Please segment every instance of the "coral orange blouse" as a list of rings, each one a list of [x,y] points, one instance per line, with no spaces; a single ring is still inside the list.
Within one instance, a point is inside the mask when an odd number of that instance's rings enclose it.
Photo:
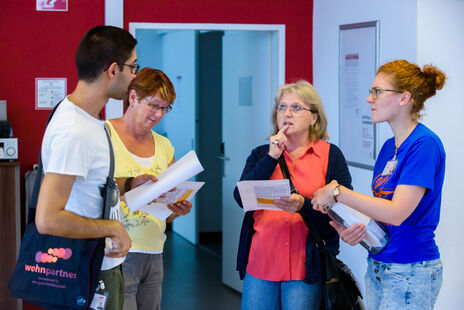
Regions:
[[[255,234],[253,235],[247,268],[247,272],[252,276],[264,280],[275,281],[304,280],[306,274],[305,261],[305,246],[309,231],[299,213],[291,213],[283,211],[265,210],[256,210],[254,214],[254,224]],[[314,192],[325,185],[330,144],[322,140],[310,144],[304,154],[293,162],[285,149],[284,154],[293,183],[299,194],[308,198],[313,198]],[[278,164],[270,179],[283,179],[280,167]]]

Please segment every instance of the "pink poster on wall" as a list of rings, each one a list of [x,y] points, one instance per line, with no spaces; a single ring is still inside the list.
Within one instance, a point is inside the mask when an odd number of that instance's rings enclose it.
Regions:
[[[36,10],[39,11],[67,11],[68,9],[68,0],[36,0]]]

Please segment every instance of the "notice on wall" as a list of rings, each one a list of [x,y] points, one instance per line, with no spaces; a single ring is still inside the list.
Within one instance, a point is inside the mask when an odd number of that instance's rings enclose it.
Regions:
[[[65,98],[67,93],[67,78],[35,78],[35,92],[36,110],[47,109],[51,109],[58,104],[61,100]]]
[[[340,58],[339,79],[339,113],[340,147],[346,158],[348,164],[363,168],[372,169],[376,158],[376,126],[372,120],[370,107],[366,100],[368,95],[368,91],[375,76],[377,55],[377,22],[368,22],[359,24],[345,25],[340,26],[340,49],[339,54]]]
[[[68,11],[68,0],[36,0],[36,10],[39,11]]]

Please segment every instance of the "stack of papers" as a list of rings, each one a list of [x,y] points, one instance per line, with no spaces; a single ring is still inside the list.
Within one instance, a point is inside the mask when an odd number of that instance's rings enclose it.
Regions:
[[[145,212],[162,220],[168,217],[172,212],[167,208],[167,204],[178,202],[184,200],[191,200],[198,190],[203,186],[204,182],[188,182],[186,181],[204,170],[194,151],[191,151],[157,176],[158,180],[157,182],[150,181],[125,193],[124,197],[127,205],[132,212],[139,210]],[[167,196],[165,198],[157,199],[165,192]],[[176,191],[168,192],[175,187]],[[156,199],[155,203],[151,202]]]
[[[282,180],[273,180],[251,181],[241,181],[236,184],[238,188],[242,202],[243,208],[245,212],[255,210],[275,210],[284,211],[273,204],[274,200],[283,197],[289,197],[291,193],[288,179],[284,179]]]
[[[373,248],[381,247],[385,246],[388,237],[384,230],[373,220],[369,217],[350,207],[340,202],[335,202],[329,209],[329,214],[333,219],[333,220],[347,228],[357,223],[365,224],[367,227],[366,235],[365,239],[369,245]],[[334,212],[336,216],[333,216],[330,211]]]
[[[175,191],[167,192],[165,198],[160,198],[156,199],[156,202],[150,202],[144,205],[137,209],[131,209],[129,206],[129,209],[133,212],[137,210],[142,211],[151,215],[163,221],[172,213],[170,209],[166,208],[168,204],[179,202],[186,200],[191,201],[191,200],[197,192],[204,184],[204,182],[196,182],[186,181],[177,186],[176,187]]]

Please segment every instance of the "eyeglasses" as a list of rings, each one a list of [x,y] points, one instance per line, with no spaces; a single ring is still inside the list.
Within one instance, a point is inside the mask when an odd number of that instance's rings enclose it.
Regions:
[[[304,110],[309,111],[315,113],[309,109],[302,106],[298,104],[287,105],[283,104],[279,104],[278,106],[277,104],[276,111],[279,112],[284,113],[287,109],[288,107],[292,113],[298,114],[302,112]]]
[[[164,114],[169,113],[172,109],[172,107],[170,103],[168,106],[162,107],[158,105],[151,103],[145,98],[143,98],[143,99],[149,108],[152,112],[156,112],[160,111]]]
[[[139,70],[140,69],[140,65],[138,64],[122,64],[122,66],[127,66],[131,68],[131,72],[132,74],[136,74]],[[107,71],[111,65],[112,63],[111,64],[107,66],[104,70],[105,71]]]
[[[139,70],[140,69],[140,65],[138,64],[122,64],[123,66],[127,66],[131,68],[131,72],[132,74],[136,74]]]
[[[404,93],[404,91],[399,90],[385,89],[375,88],[371,88],[370,90],[369,88],[369,93],[372,97],[373,100],[376,100],[379,95],[386,91],[388,91],[398,93]]]

